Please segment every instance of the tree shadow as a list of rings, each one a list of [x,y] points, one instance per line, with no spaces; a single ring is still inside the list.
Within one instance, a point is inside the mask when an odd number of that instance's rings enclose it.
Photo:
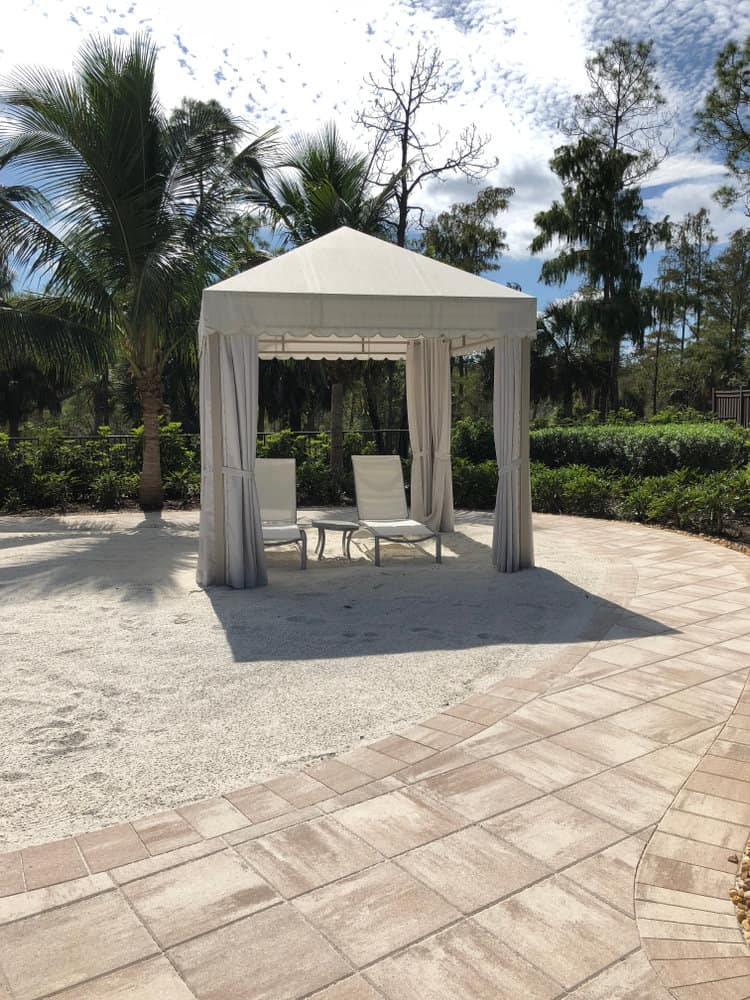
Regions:
[[[0,519],[0,546],[4,551],[0,567],[0,593],[7,599],[74,599],[75,594],[116,590],[121,600],[154,603],[163,593],[173,593],[189,573],[194,585],[194,570],[198,539],[198,524],[172,520],[158,513],[139,514],[129,526],[115,520],[74,518],[68,521],[55,517]]]
[[[480,657],[506,656],[510,647],[558,645],[603,639],[615,624],[636,635],[658,634],[673,630],[588,591],[550,568],[540,567],[509,575],[497,573],[490,562],[491,512],[457,512],[457,531],[443,536],[444,565],[434,563],[434,542],[422,547],[384,544],[382,568],[372,566],[372,540],[363,533],[354,537],[351,562],[342,558],[339,535],[328,535],[324,560],[314,558],[315,530],[309,531],[310,558],[306,572],[299,571],[296,550],[267,551],[270,586],[250,592],[215,586],[205,591],[216,627],[223,633],[235,663],[356,659],[403,653],[425,654],[475,650]],[[7,600],[53,600],[75,604],[76,595],[108,592],[121,602],[155,606],[162,597],[181,599],[196,591],[195,574],[198,544],[198,519],[151,514],[107,518],[0,518],[0,539],[5,547],[0,564],[0,594]],[[352,517],[354,511],[340,508],[300,512],[301,524],[319,516]],[[596,558],[596,552],[581,552],[581,558]]]

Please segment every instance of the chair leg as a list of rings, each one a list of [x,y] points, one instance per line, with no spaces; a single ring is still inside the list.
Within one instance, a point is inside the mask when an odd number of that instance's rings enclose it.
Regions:
[[[441,538],[440,534],[436,534],[436,553],[435,560],[438,564],[442,563],[442,549]]]
[[[377,536],[375,539],[375,566],[378,567],[381,565],[380,560],[380,540]]]
[[[301,542],[300,554],[301,556],[301,562],[300,569],[305,571],[307,564],[307,539],[306,532],[300,528]]]

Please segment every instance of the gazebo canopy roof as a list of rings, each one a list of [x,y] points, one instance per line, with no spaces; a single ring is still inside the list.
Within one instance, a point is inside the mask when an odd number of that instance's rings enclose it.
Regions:
[[[500,336],[535,337],[536,322],[536,298],[378,239],[344,227],[204,290],[203,299],[203,334],[257,335],[260,358],[404,358],[408,340],[425,337],[448,338],[453,354],[464,354],[490,346]]]

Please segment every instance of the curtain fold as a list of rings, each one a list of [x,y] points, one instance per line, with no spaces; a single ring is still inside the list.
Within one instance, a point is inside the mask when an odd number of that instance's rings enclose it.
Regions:
[[[198,571],[197,578],[200,585],[228,585],[236,589],[253,588],[267,583],[259,502],[255,480],[259,373],[258,364],[257,338],[253,336],[230,337],[215,334],[200,337],[200,403],[202,466],[201,485],[202,489]]]
[[[223,429],[223,475],[225,522],[225,583],[236,589],[264,586],[267,582],[262,533],[260,507],[255,479],[259,376],[257,336],[225,337],[220,337],[220,358]]]
[[[407,345],[406,362],[407,404],[410,437],[413,459],[412,463],[410,504],[412,517],[425,523],[433,530],[452,531],[454,527],[452,476],[450,451],[451,407],[450,344],[446,339],[411,340]]]
[[[221,393],[219,359],[219,335],[206,336],[202,312],[198,335],[199,357],[199,402],[201,457],[201,493],[197,582],[202,587],[225,583],[224,550],[223,485],[221,472],[222,460],[221,422],[220,417]]]
[[[524,337],[500,337],[495,346],[493,412],[495,445],[499,476],[493,530],[493,562],[499,572],[514,572],[534,565],[529,456],[530,339]]]

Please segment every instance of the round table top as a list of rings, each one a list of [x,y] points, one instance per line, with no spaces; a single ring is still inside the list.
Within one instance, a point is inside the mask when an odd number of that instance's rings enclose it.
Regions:
[[[322,528],[328,530],[332,530],[351,531],[359,529],[359,523],[355,522],[338,519],[329,519],[321,518],[310,521],[313,527]]]

